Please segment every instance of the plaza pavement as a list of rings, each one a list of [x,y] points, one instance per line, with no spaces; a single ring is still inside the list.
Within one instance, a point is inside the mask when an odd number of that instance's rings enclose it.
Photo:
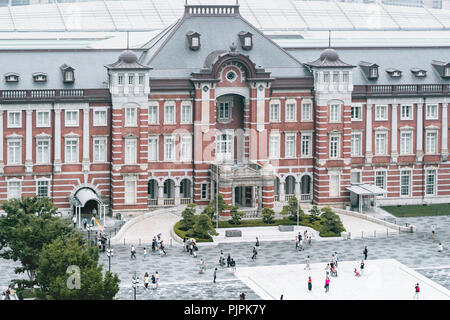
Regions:
[[[248,299],[262,299],[243,282],[238,279],[226,268],[219,267],[216,284],[212,284],[214,266],[218,264],[220,249],[224,251],[226,257],[229,252],[237,262],[237,267],[288,265],[304,264],[307,255],[311,256],[311,263],[322,263],[324,267],[329,260],[333,252],[338,251],[340,261],[357,261],[362,259],[363,246],[367,245],[369,250],[367,266],[370,267],[370,261],[374,259],[395,259],[446,288],[450,289],[450,221],[450,216],[438,216],[434,217],[399,218],[398,223],[409,223],[417,226],[418,233],[392,234],[368,238],[347,240],[314,242],[302,252],[296,252],[294,239],[281,241],[262,241],[256,261],[251,260],[253,244],[244,242],[234,243],[222,243],[216,246],[199,247],[198,258],[191,257],[178,246],[167,246],[167,256],[160,257],[157,253],[149,253],[147,259],[143,260],[143,246],[152,247],[147,242],[137,247],[137,260],[130,260],[130,245],[113,245],[115,254],[112,260],[112,271],[118,273],[122,285],[116,299],[133,299],[133,290],[131,286],[132,277],[135,271],[141,280],[145,272],[159,272],[160,286],[157,290],[144,290],[141,283],[137,290],[137,299],[194,299],[198,300],[237,299],[240,292],[245,290]],[[10,261],[0,260],[0,288],[6,288],[12,278],[17,277],[12,270],[18,264]],[[199,274],[200,258],[205,258],[207,269],[204,274]],[[100,262],[104,264],[104,270],[108,269],[108,260],[105,253],[100,253]],[[444,252],[437,252],[437,244],[440,240],[445,246]],[[434,223],[436,227],[436,239],[431,239],[431,227]]]

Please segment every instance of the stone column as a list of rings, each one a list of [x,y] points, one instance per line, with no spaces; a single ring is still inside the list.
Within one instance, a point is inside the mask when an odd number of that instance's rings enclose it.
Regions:
[[[4,146],[3,142],[4,138],[3,133],[3,110],[0,109],[0,173],[3,173],[4,163],[3,146]]]
[[[420,162],[423,160],[423,153],[424,155],[423,148],[423,108],[424,104],[422,103],[418,103],[417,106],[417,122],[416,135],[417,133],[416,140],[416,160]]]
[[[180,196],[180,184],[175,184],[174,193],[174,199],[175,205],[179,205],[181,203]]]
[[[26,137],[25,141],[26,145],[25,166],[25,169],[26,173],[31,173],[33,169],[32,148],[33,144],[32,127],[32,118],[33,110],[26,110]]]
[[[295,190],[294,192],[295,196],[299,202],[301,199],[301,188],[300,184],[301,180],[295,182]]]
[[[391,140],[391,161],[392,163],[396,163],[398,158],[398,142],[397,144],[398,138],[398,104],[392,104],[392,122],[391,127],[392,131]]]
[[[164,186],[163,184],[159,184],[158,187],[158,205],[163,205],[164,203]]]
[[[90,140],[89,125],[90,127],[89,118],[89,106],[86,106],[83,110],[83,157],[82,161],[83,169],[84,173],[89,171],[89,166],[90,160],[89,153],[90,143],[89,145]]]
[[[442,134],[441,145],[441,160],[446,161],[448,157],[448,106],[446,102],[445,101],[442,105],[442,121],[441,130]]]
[[[372,105],[367,103],[366,108],[366,163],[371,163],[373,155],[372,150]]]
[[[280,186],[279,193],[279,201],[281,202],[285,201],[285,183],[284,181],[280,181],[280,183],[279,188]]]
[[[54,127],[55,132],[53,140],[54,140],[54,171],[57,172],[61,172],[61,162],[62,164],[61,157],[61,110],[59,109],[55,109],[54,112],[55,116]]]

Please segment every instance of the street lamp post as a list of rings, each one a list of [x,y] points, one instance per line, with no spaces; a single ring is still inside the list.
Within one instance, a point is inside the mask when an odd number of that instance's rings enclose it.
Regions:
[[[109,248],[106,251],[106,253],[108,257],[109,264],[109,268],[108,269],[110,273],[111,271],[111,258],[113,257],[114,253],[113,249]]]
[[[135,271],[134,277],[132,279],[132,285],[134,292],[134,300],[136,300],[136,292],[139,282],[138,278],[136,277],[136,273]]]

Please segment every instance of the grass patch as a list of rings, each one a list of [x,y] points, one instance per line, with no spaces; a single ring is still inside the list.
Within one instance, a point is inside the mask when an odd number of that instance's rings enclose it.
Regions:
[[[287,217],[275,220],[274,223],[268,224],[264,223],[261,219],[241,220],[241,224],[232,224],[227,221],[219,221],[219,228],[254,227],[278,226],[281,225],[297,225],[297,221],[292,220]],[[304,226],[310,227],[320,232],[320,220],[312,222],[306,221],[304,220],[299,221],[299,225]]]
[[[397,217],[412,217],[433,216],[450,215],[450,204],[446,203],[444,204],[418,205],[387,206],[381,208]]]
[[[195,242],[213,242],[213,241],[212,237],[207,238],[203,238],[191,237],[186,235],[187,231],[180,230],[180,221],[179,221],[175,224],[174,229],[175,233],[180,237],[183,239],[185,238],[188,239],[193,238],[197,241]]]

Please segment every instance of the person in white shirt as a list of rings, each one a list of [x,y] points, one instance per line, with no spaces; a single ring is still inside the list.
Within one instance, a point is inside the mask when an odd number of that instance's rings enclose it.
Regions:
[[[438,246],[438,252],[442,252],[443,251],[443,247],[442,243],[439,243]]]

